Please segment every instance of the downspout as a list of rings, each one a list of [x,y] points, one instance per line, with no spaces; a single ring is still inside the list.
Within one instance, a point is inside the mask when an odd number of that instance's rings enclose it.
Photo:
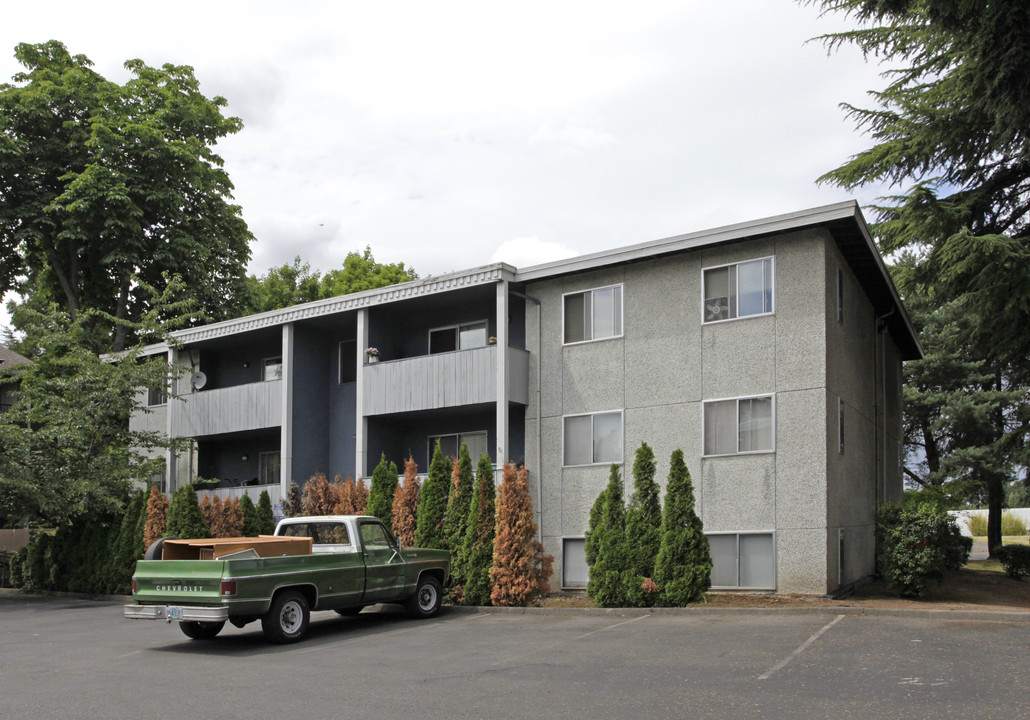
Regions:
[[[881,415],[880,425],[881,465],[880,470],[882,478],[882,494],[877,499],[877,508],[886,503],[887,494],[887,454],[886,383],[886,364],[885,341],[886,320],[894,314],[896,308],[892,307],[890,311],[876,318],[875,323],[875,337],[879,339],[879,358],[874,358],[874,366],[879,365],[880,386],[879,399],[874,388],[874,424],[877,414]],[[876,349],[874,344],[874,355]]]
[[[538,309],[537,366],[536,391],[536,465],[537,469],[536,478],[537,513],[539,517],[537,525],[537,540],[542,543],[542,519],[543,509],[542,486],[542,453],[541,448],[542,438],[541,419],[542,409],[541,405],[542,325],[542,304],[539,299],[517,291],[511,290],[511,294],[535,303]]]

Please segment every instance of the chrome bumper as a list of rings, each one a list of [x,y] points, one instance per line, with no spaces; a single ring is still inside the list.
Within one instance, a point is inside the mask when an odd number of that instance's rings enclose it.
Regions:
[[[163,620],[167,622],[180,621],[218,622],[228,620],[228,607],[175,606],[157,605],[139,605],[134,604],[123,606],[124,617],[130,619]],[[179,615],[176,611],[181,611],[181,618]]]

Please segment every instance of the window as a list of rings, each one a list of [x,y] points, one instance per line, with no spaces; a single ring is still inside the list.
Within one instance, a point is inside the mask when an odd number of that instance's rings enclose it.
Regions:
[[[776,590],[775,553],[774,534],[770,532],[750,533],[715,533],[707,534],[713,564],[711,578],[712,588],[730,588]]]
[[[381,524],[372,522],[364,522],[359,525],[359,531],[361,536],[362,544],[366,547],[388,548],[394,544],[388,536],[385,529]]]
[[[148,395],[147,406],[156,406],[165,405],[167,402],[167,396],[164,388],[148,388]]]
[[[357,376],[357,365],[358,361],[357,350],[357,342],[353,340],[341,341],[338,346],[339,358],[338,381],[341,384],[352,383],[356,382]]]
[[[259,483],[263,485],[272,485],[279,484],[280,480],[280,453],[276,451],[274,452],[263,452],[259,454]]]
[[[586,588],[588,581],[588,568],[585,555],[585,538],[564,538],[562,549],[562,588]]]
[[[622,285],[617,285],[588,291],[564,295],[564,343],[568,344],[621,336],[623,332]]]
[[[486,320],[432,329],[429,332],[429,354],[436,354],[487,346],[487,331],[488,325]]]
[[[773,398],[768,396],[704,402],[704,452],[706,456],[746,453],[767,452],[774,450],[774,418]]]
[[[564,417],[563,450],[564,466],[599,464],[621,463],[623,454],[622,411]]]
[[[845,450],[845,425],[844,404],[842,400],[838,397],[838,450],[840,454],[844,454]]]
[[[268,381],[277,380],[281,379],[282,373],[282,357],[275,357],[273,358],[268,358],[263,361],[263,372],[262,381]]]
[[[773,313],[773,258],[766,258],[732,265],[708,269],[704,270],[704,322],[714,322],[756,315]]]
[[[474,466],[481,455],[488,452],[488,435],[486,431],[433,436],[429,436],[429,453],[427,457],[431,458],[435,450],[436,443],[439,439],[442,452],[446,456],[454,459],[458,457],[460,449],[462,443],[467,445],[470,457]]]

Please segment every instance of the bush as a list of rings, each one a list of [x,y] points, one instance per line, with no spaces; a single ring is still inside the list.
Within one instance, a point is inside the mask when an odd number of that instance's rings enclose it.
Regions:
[[[394,497],[398,486],[397,468],[392,463],[388,463],[384,453],[373,471],[366,512],[369,515],[380,518],[387,527],[392,526],[392,510]]]
[[[661,542],[655,566],[655,582],[660,593],[659,602],[665,606],[682,606],[703,599],[705,591],[709,588],[712,565],[709,542],[704,533],[702,522],[695,512],[695,500],[691,478],[681,450],[676,449],[671,456],[661,533]]]
[[[404,484],[395,491],[392,515],[392,531],[402,546],[411,547],[414,543],[415,532],[417,525],[417,511],[421,484],[417,477],[417,464],[411,456],[405,463]],[[352,486],[354,481],[350,480]]]
[[[1008,511],[1004,511],[1002,515],[1002,524],[1001,535],[1008,536],[1026,535],[1028,531],[1027,524],[1012,512]],[[986,514],[976,514],[970,516],[967,525],[971,535],[980,537],[987,536],[987,531],[988,519]]]
[[[940,583],[946,570],[960,567],[967,559],[971,543],[961,542],[953,519],[933,504],[923,504],[913,507],[890,505],[881,508],[877,524],[877,562],[879,570],[893,592],[902,597],[921,597]]]
[[[994,549],[994,555],[999,561],[1008,575],[1016,579],[1030,576],[1030,546],[1014,544],[1000,546]]]
[[[653,450],[643,442],[636,452],[632,471],[634,479],[634,491],[626,510],[625,523],[626,540],[632,578],[626,591],[628,605],[641,607],[652,606],[658,597],[656,592],[643,590],[646,580],[652,580],[662,539],[662,513],[658,487],[654,480],[656,465]]]
[[[417,513],[417,522],[414,543],[414,547],[448,549],[448,540],[444,527],[444,523],[450,486],[451,467],[437,440],[427,476],[421,488]]]
[[[599,607],[622,607],[626,605],[626,593],[635,576],[631,568],[632,560],[625,533],[625,508],[623,502],[623,485],[618,464],[611,464],[608,487],[603,491],[604,501],[598,518],[590,538],[591,551],[594,561],[590,566],[587,594]]]
[[[196,497],[196,492],[191,485],[183,485],[174,491],[169,507],[165,527],[165,534],[184,539],[202,538],[206,537],[208,531]]]
[[[28,544],[18,550],[13,556],[10,561],[10,583],[12,588],[20,588],[24,586],[24,580],[23,569],[27,560],[28,550]]]
[[[491,601],[494,606],[525,606],[550,593],[549,579],[552,571],[553,556],[543,554],[543,545],[534,539],[537,531],[527,477],[527,472],[524,466],[517,470],[513,463],[505,463],[503,479],[496,497],[496,532],[493,548],[493,566],[490,572],[492,584]]]
[[[468,605],[489,605],[491,600],[491,582],[490,573],[493,563],[493,547],[495,535],[495,491],[493,469],[489,456],[485,453],[480,456],[477,468],[475,491],[471,498],[466,533],[462,547],[462,564],[465,569],[466,583],[462,590],[461,603]]]
[[[256,535],[271,534],[274,532],[275,524],[274,515],[269,494],[267,490],[263,490],[260,495],[256,509]]]

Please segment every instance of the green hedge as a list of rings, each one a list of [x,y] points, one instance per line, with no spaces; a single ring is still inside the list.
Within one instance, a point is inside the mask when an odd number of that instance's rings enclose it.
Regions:
[[[922,597],[941,582],[946,571],[960,568],[967,562],[972,545],[971,539],[961,535],[953,519],[937,506],[928,503],[910,507],[888,505],[881,509],[877,524],[877,568],[893,592],[903,597]]]

